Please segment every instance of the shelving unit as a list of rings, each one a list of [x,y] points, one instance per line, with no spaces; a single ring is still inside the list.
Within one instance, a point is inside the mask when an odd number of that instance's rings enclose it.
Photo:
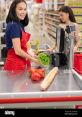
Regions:
[[[45,32],[43,31],[44,29],[43,30],[44,25],[43,27],[44,17],[43,19],[44,15],[44,11],[43,6],[41,9],[40,7],[39,14],[39,21],[38,26],[39,24],[39,30],[40,34],[44,35],[43,34],[42,32]]]
[[[46,14],[45,12],[45,20],[44,24],[45,22],[46,31],[48,32],[49,36],[53,36],[51,37],[56,38],[56,28],[59,23],[58,19],[54,17],[57,16],[52,13],[53,14],[47,14],[49,13]]]
[[[39,12],[38,8],[35,8],[36,11],[34,12],[33,17],[33,23],[34,29],[35,27],[38,31],[39,27]]]
[[[59,24],[59,16],[57,11],[63,4],[64,6],[65,0],[45,0],[44,3],[44,10],[45,8],[44,13],[44,24],[43,22],[45,36],[46,36],[51,40],[53,44],[56,44],[56,31]]]
[[[43,35],[43,31],[44,33],[43,28],[43,22],[44,18],[42,17],[44,17],[44,13],[43,4],[37,4],[35,5],[34,6],[33,16],[32,20],[34,29],[36,29],[39,33],[37,34],[42,35]]]
[[[34,21],[35,19],[34,23],[34,27],[41,33],[38,34],[45,36],[50,43],[56,43],[55,39],[56,41],[56,31],[57,27],[59,24],[59,16],[57,12],[57,9],[61,7],[63,5],[64,5],[65,0],[44,0],[44,1],[41,6],[36,8],[37,10],[38,8],[38,11],[36,15],[35,17],[34,15]]]

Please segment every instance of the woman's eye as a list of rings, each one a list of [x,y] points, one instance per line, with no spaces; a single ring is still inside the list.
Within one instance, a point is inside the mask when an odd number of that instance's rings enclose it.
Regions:
[[[25,9],[20,8],[19,10],[21,10],[22,12],[22,10],[26,11],[26,7]]]
[[[19,8],[19,10],[22,10],[22,8]]]

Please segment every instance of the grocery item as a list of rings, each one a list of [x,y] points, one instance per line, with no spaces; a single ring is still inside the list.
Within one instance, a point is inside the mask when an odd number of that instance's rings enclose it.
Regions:
[[[35,81],[37,81],[41,79],[41,75],[39,73],[35,72],[33,72],[31,76],[31,79]]]
[[[31,68],[29,72],[30,72],[30,76],[32,80],[37,81],[45,77],[45,70],[42,68]]]
[[[45,66],[48,66],[49,65],[51,60],[49,55],[48,55],[44,53],[39,53],[38,56],[38,58],[41,64]]]
[[[40,86],[41,90],[45,91],[43,90],[46,90],[48,88],[55,77],[58,72],[58,67],[55,67],[51,69],[51,70],[44,79],[41,84],[41,88]]]
[[[82,0],[66,0],[66,4],[68,4],[70,6],[82,6]]]

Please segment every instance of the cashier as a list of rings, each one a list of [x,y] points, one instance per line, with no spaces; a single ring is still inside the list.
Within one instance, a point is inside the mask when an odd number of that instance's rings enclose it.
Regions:
[[[32,56],[28,54],[27,50],[28,50],[27,46],[27,42],[28,42],[30,38],[30,34],[25,32],[24,27],[27,26],[29,21],[27,11],[27,5],[25,0],[14,0],[11,5],[9,11],[8,15],[6,19],[6,22],[7,24],[5,37],[6,41],[6,45],[8,49],[8,51],[6,61],[4,66],[4,70],[11,70],[9,71],[13,70],[11,71],[18,70],[25,70],[27,65],[27,68],[30,68],[31,65],[30,60],[31,60],[36,63],[39,64],[39,63],[36,57],[32,57]]]

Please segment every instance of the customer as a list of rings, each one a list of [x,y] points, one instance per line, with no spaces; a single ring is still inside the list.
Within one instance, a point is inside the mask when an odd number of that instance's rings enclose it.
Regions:
[[[74,52],[76,52],[78,47],[79,47],[80,43],[80,35],[79,37],[80,32],[78,24],[76,22],[72,9],[68,6],[64,6],[60,8],[59,11],[59,18],[62,25],[59,25],[62,27],[66,30],[67,27],[69,27],[68,31],[70,29],[69,35],[72,35],[74,39]]]
[[[72,9],[68,6],[62,6],[58,11],[59,15],[60,25],[59,26],[65,29],[63,30],[67,30],[66,29],[67,26],[71,27],[69,26],[74,27],[75,27],[74,32],[73,29],[70,33],[70,35],[72,35],[74,39],[74,52],[76,52],[78,47],[79,47],[80,43],[80,38],[79,34],[80,32],[78,24],[76,22]],[[51,50],[55,49],[56,46],[54,44],[53,47],[49,49],[47,50],[49,51],[53,51]]]
[[[38,60],[27,53],[27,48],[26,44],[28,40],[29,42],[30,34],[25,32],[24,27],[27,26],[29,21],[27,11],[27,5],[25,0],[14,0],[11,5],[10,8],[8,15],[6,19],[7,26],[6,31],[6,43],[8,50],[6,61],[4,66],[4,70],[8,70],[12,71],[19,70],[25,70],[27,64],[28,69],[29,67],[30,69],[30,60],[34,61],[35,63],[39,64]]]

